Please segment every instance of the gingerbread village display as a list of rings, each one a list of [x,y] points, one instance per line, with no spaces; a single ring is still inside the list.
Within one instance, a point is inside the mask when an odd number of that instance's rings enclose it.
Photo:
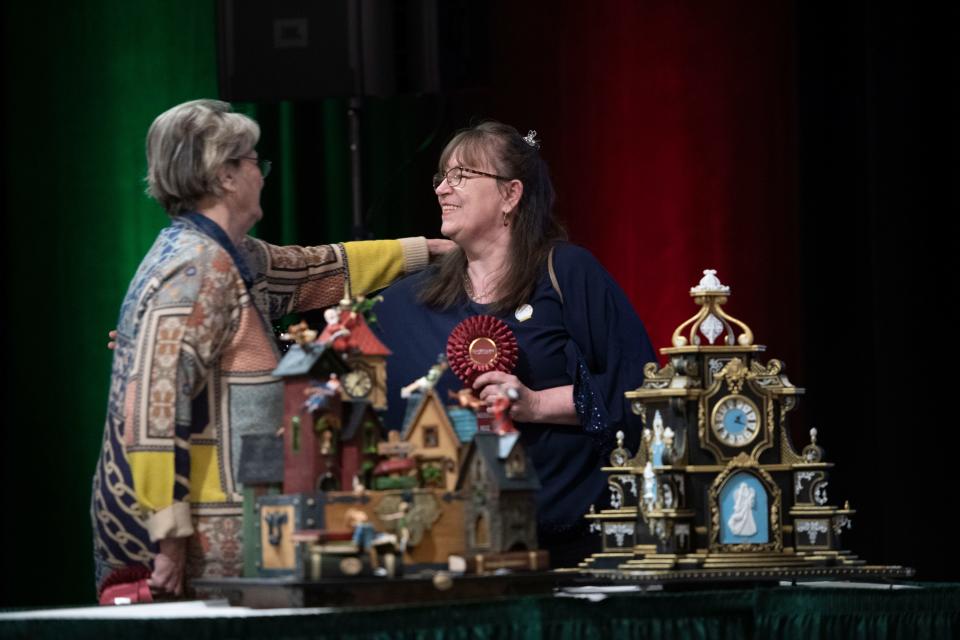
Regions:
[[[441,399],[434,386],[448,367],[469,387],[478,372],[516,360],[516,344],[511,331],[494,318],[482,315],[462,322],[449,337],[446,357],[401,391],[407,403],[403,425],[383,425],[379,411],[386,407],[386,348],[369,329],[363,311],[371,303],[346,301],[326,313],[327,326],[319,335],[302,324],[289,329],[293,343],[274,373],[285,382],[283,425],[276,434],[244,436],[239,475],[245,495],[245,575],[317,581],[354,576],[398,576],[407,568],[447,568],[452,558],[466,558],[465,566],[480,573],[501,568],[541,571],[550,567],[545,551],[537,551],[535,495],[539,487],[535,471],[506,415],[508,399],[487,407],[466,391]],[[841,533],[852,526],[853,509],[831,504],[827,494],[830,469],[814,428],[802,449],[793,445],[787,419],[804,390],[791,384],[779,359],[760,360],[766,347],[754,343],[751,328],[723,310],[731,291],[709,269],[689,294],[701,308],[674,331],[671,347],[661,348],[667,364],[647,363],[643,385],[625,395],[644,426],[637,452],[627,451],[622,432],[604,470],[609,482],[610,506],[584,514],[603,549],[558,576],[665,583],[731,580],[892,579],[912,576],[910,568],[871,565],[841,547]]]
[[[792,444],[787,419],[803,391],[787,379],[782,361],[760,359],[766,347],[754,343],[750,327],[723,311],[731,291],[708,269],[690,294],[701,309],[673,332],[671,347],[661,349],[667,364],[647,363],[642,387],[626,394],[644,427],[638,450],[632,454],[624,448],[622,432],[606,468],[612,508],[587,513],[593,531],[602,538],[602,550],[581,562],[579,571],[592,576],[656,582],[738,579],[898,578],[913,575],[909,568],[869,565],[841,547],[841,533],[852,526],[853,509],[830,504],[827,492],[831,463],[826,461],[814,428],[808,443],[799,450]]]
[[[379,575],[396,577],[409,567],[446,568],[452,559],[465,558],[467,567],[479,572],[504,567],[516,569],[548,567],[544,552],[537,552],[535,495],[539,486],[534,469],[513,428],[492,428],[496,421],[465,391],[448,406],[433,387],[448,365],[443,357],[422,377],[402,389],[407,403],[403,425],[384,425],[379,412],[386,408],[386,357],[390,352],[371,331],[364,314],[372,301],[345,301],[324,313],[328,325],[318,334],[303,323],[291,327],[285,337],[294,341],[274,372],[284,383],[284,421],[276,434],[244,435],[238,477],[244,489],[244,576],[249,577],[287,577],[303,580]]]

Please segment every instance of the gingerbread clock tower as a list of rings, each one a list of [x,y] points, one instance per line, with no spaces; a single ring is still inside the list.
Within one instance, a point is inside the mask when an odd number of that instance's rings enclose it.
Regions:
[[[607,472],[613,508],[586,514],[594,531],[603,538],[603,550],[580,564],[588,572],[646,580],[756,578],[888,577],[911,575],[911,569],[871,566],[840,547],[841,533],[852,526],[853,509],[831,505],[826,491],[832,463],[826,461],[813,428],[809,443],[798,449],[791,441],[788,419],[803,392],[786,378],[782,361],[762,358],[766,347],[755,344],[749,327],[723,310],[731,291],[708,269],[699,284],[689,291],[700,311],[674,330],[671,346],[660,349],[669,361],[664,367],[648,363],[643,386],[626,394],[634,412],[642,417],[645,429],[637,453],[628,452],[621,442],[611,455]]]

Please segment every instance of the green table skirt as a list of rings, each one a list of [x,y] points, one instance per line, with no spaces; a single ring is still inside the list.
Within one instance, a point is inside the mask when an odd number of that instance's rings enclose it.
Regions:
[[[21,620],[0,622],[0,638],[51,638],[146,639],[173,638],[179,640],[212,638],[287,640],[332,638],[473,639],[513,638],[527,640],[546,638],[679,638],[712,639],[737,638],[796,638],[806,640],[825,638],[906,638],[910,640],[960,637],[960,585],[926,585],[919,589],[773,588],[715,591],[651,592],[612,596],[598,602],[565,597],[538,597],[513,600],[342,610],[319,614],[242,618],[204,618],[165,620]]]

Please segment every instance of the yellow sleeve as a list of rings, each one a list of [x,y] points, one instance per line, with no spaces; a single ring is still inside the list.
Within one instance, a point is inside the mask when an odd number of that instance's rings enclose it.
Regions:
[[[347,262],[350,286],[353,295],[364,294],[385,287],[405,273],[411,273],[426,266],[429,259],[425,238],[420,237],[395,240],[367,241],[348,242],[343,244]]]
[[[427,243],[423,237],[391,240],[347,242],[342,244],[307,246],[277,246],[249,237],[244,244],[249,264],[255,275],[254,291],[266,296],[265,310],[273,318],[278,318],[287,313],[312,310],[337,304],[345,294],[354,296],[368,293],[386,286],[403,274],[424,268],[429,262]]]

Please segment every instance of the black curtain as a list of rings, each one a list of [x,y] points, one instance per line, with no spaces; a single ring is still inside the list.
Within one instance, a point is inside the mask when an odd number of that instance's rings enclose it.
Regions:
[[[951,97],[956,83],[956,38],[942,31],[956,22],[954,10],[864,1],[844,3],[796,2],[799,177],[805,346],[806,425],[821,425],[828,459],[838,464],[830,486],[831,499],[846,498],[861,513],[844,545],[873,563],[897,563],[916,567],[920,579],[957,579],[957,564],[952,555],[953,469],[958,466],[954,433],[960,424],[957,415],[956,316],[951,307],[957,289],[951,257],[956,253],[956,111]]]

